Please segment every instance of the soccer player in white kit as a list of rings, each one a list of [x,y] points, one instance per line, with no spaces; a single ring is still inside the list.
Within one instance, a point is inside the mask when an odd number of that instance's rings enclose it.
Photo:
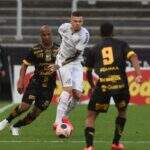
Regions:
[[[89,33],[86,28],[82,27],[83,23],[83,18],[80,13],[80,12],[76,11],[71,13],[71,22],[62,24],[59,28],[58,31],[62,39],[59,52],[57,56],[55,68],[54,66],[52,66],[56,69],[59,65],[59,69],[57,71],[58,76],[63,88],[63,90],[59,98],[59,103],[57,107],[56,119],[53,127],[55,128],[59,123],[66,122],[66,117],[68,114],[75,106],[79,100],[82,93],[83,73],[83,68],[81,64],[81,62],[83,59],[83,52],[88,43],[89,39]]]

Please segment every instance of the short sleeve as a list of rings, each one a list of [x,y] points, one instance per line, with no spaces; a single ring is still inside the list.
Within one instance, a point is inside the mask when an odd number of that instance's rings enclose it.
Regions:
[[[125,55],[126,59],[130,59],[133,55],[136,55],[135,51],[129,47],[130,46],[126,43],[124,43],[124,47]]]
[[[23,60],[23,63],[29,66],[29,65],[34,64],[34,59],[35,61],[34,56],[33,49],[30,49],[27,55]]]
[[[80,51],[83,51],[87,45],[88,44],[90,35],[89,35],[88,31],[83,35],[81,36],[80,40],[76,46],[75,48]]]
[[[62,36],[62,35],[65,31],[66,29],[67,23],[65,23],[61,25],[58,29],[58,33]]]

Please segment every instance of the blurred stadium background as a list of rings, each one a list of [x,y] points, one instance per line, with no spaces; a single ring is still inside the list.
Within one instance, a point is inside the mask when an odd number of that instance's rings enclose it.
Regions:
[[[129,108],[129,119],[124,140],[128,150],[136,149],[137,150],[143,149],[144,150],[149,150],[150,144],[150,128],[149,130],[150,122],[148,118],[150,111],[149,107],[150,101],[150,0],[0,0],[0,44],[5,52],[5,67],[7,72],[5,77],[0,79],[1,84],[0,97],[0,119],[3,119],[4,116],[15,103],[19,102],[21,97],[17,94],[15,85],[17,81],[21,60],[27,53],[29,48],[39,41],[39,29],[41,25],[47,24],[52,27],[54,35],[54,40],[58,43],[60,42],[57,31],[58,26],[65,22],[69,22],[71,11],[77,10],[81,11],[85,19],[84,26],[89,30],[91,37],[89,44],[89,47],[99,40],[99,27],[103,22],[108,21],[112,22],[115,27],[115,37],[127,41],[134,50],[138,53],[141,64],[144,80],[142,85],[138,85],[134,82],[132,82],[134,78],[130,62],[127,62],[127,66],[130,85],[130,90],[132,98],[131,101],[132,104],[137,104]],[[69,150],[82,149],[84,143],[83,132],[85,116],[85,106],[82,106],[76,110],[76,115],[72,114],[71,116],[74,123],[77,128],[70,140],[61,141],[57,139],[51,130],[50,127],[55,114],[55,106],[51,106],[34,124],[24,129],[21,138],[13,138],[6,130],[0,134],[0,149],[7,150],[14,146],[14,149],[22,150],[26,148],[31,149],[35,148],[38,149],[65,150],[65,149]],[[98,130],[96,136],[96,147],[107,150],[111,139],[113,125],[111,126],[115,112],[114,107],[112,106],[109,114],[105,117],[100,118],[100,120],[97,126]],[[82,101],[87,103],[89,86],[85,78],[84,87],[84,91]],[[60,89],[57,89],[56,96],[60,94]],[[80,119],[76,119],[81,117],[81,112],[84,116]],[[80,123],[76,120],[81,120],[81,123]],[[108,131],[104,130],[108,127]],[[56,97],[54,99],[55,102]]]

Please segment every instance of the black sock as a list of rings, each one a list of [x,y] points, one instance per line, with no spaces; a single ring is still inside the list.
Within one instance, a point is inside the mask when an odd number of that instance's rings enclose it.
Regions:
[[[27,115],[24,119],[20,120],[12,126],[15,127],[19,127],[17,128],[28,125],[29,124],[33,121],[32,118],[31,119],[29,115]]]
[[[25,125],[25,124],[24,120],[19,120],[18,122],[13,125],[13,127],[18,127],[18,128]]]
[[[15,118],[17,117],[15,116],[14,118],[14,116],[10,114],[6,119],[9,123]]]
[[[126,118],[117,117],[115,123],[115,129],[113,143],[118,144],[123,132],[124,126],[125,126]]]
[[[12,126],[16,127],[20,127],[25,126],[31,123],[38,117],[39,113],[36,113],[36,111],[31,111],[33,112],[29,112],[23,119],[18,121],[17,123]]]
[[[85,130],[85,135],[86,143],[87,147],[92,146],[93,146],[93,141],[94,137],[95,129],[91,127],[86,127]]]

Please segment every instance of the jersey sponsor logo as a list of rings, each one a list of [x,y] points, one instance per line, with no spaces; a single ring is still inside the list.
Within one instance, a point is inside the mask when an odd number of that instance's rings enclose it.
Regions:
[[[114,82],[122,80],[121,79],[120,75],[112,75],[106,78],[99,78],[99,81],[102,82]]]
[[[35,54],[35,55],[43,52],[43,50],[36,50],[35,52],[35,48],[33,53]]]
[[[103,85],[101,86],[101,90],[104,92],[118,89],[122,89],[125,88],[125,84],[120,84],[114,85],[108,84],[110,85]]]
[[[104,67],[100,68],[100,72],[115,71],[119,70],[119,67],[117,66],[114,67]]]

